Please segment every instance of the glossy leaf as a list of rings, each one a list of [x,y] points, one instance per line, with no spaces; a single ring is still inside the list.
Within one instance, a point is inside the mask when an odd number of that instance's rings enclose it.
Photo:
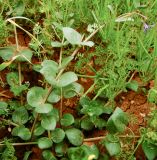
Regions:
[[[40,72],[41,68],[42,68],[41,64],[34,64],[32,68],[34,71],[39,72]]]
[[[142,148],[145,154],[148,159],[149,160],[154,160],[157,156],[157,146],[146,141],[145,140],[142,144]]]
[[[43,104],[45,96],[47,92],[47,91],[40,87],[33,87],[28,91],[27,96],[27,101],[30,106],[34,107],[38,107],[42,104]]]
[[[16,109],[13,113],[12,118],[13,122],[17,123],[18,124],[23,124],[27,123],[28,119],[29,119],[29,115],[26,109],[24,109],[26,108],[22,106],[22,107]]]
[[[7,81],[10,86],[10,91],[12,91],[15,96],[20,96],[21,93],[28,88],[28,85],[24,84],[25,85],[21,84],[23,85],[19,85],[19,77],[18,72],[9,72],[7,75]]]
[[[96,117],[93,122],[93,123],[96,128],[103,129],[101,128],[106,127],[107,123],[106,120],[102,119],[104,118]]]
[[[70,56],[63,58],[61,64],[61,68],[65,68],[71,61],[74,57],[73,56]]]
[[[4,70],[4,69],[10,65],[13,61],[7,61],[9,62],[4,62],[0,64],[0,71]]]
[[[24,85],[12,86],[11,85],[10,91],[12,91],[15,96],[20,96],[20,94],[24,91],[28,89],[28,87],[25,83]]]
[[[27,49],[24,49],[20,51],[18,55],[20,56],[16,58],[17,61],[24,62],[26,61],[31,62],[32,55],[33,55],[31,50]]]
[[[58,81],[58,82],[57,86],[60,87],[64,87],[78,80],[78,79],[77,75],[73,72],[66,72],[62,74]]]
[[[99,151],[97,147],[96,146],[96,145],[89,146],[85,145],[83,145],[79,147],[72,147],[68,149],[68,153],[66,154],[68,154],[68,158],[71,160],[81,160],[79,159],[84,160],[89,160],[98,159],[99,155]]]
[[[56,121],[55,117],[49,116],[44,116],[41,121],[41,125],[44,129],[49,130],[54,130],[56,126]]]
[[[58,109],[54,108],[53,107],[52,111],[42,116],[42,117],[49,116],[54,117],[56,120],[56,122],[59,121],[59,113]]]
[[[42,65],[42,67],[40,71],[41,75],[42,73],[43,75],[49,84],[53,85],[57,85],[55,84],[57,83],[55,78],[58,71],[58,65],[55,61],[49,60],[44,60],[41,65]]]
[[[91,122],[90,118],[87,117],[81,120],[81,128],[85,130],[92,130],[94,126],[95,125]]]
[[[72,114],[67,113],[63,115],[60,121],[60,122],[62,126],[67,126],[65,127],[72,125],[74,122],[74,118]]]
[[[70,143],[74,145],[75,146],[80,146],[83,142],[83,138],[84,140],[82,132],[78,129],[74,128],[69,128],[71,129],[67,129],[65,132],[68,139]]]
[[[73,83],[65,87],[64,86],[63,93],[64,98],[71,98],[77,95],[82,95],[84,91],[84,90],[83,86],[76,82],[73,82]]]
[[[118,137],[116,137],[112,135],[108,134],[110,135],[106,135],[108,136],[105,138],[104,144],[106,148],[110,155],[110,156],[114,156],[118,155],[121,151],[121,148],[120,143]]]
[[[61,143],[57,143],[55,146],[55,152],[57,157],[61,157],[65,155],[67,151],[68,147],[66,143],[62,142]]]
[[[29,140],[31,137],[31,133],[29,129],[24,127],[25,126],[21,126],[13,128],[12,133],[13,136],[17,136],[24,140]]]
[[[51,147],[53,143],[52,140],[46,137],[41,137],[43,138],[38,139],[38,147],[41,149],[46,149]]]
[[[35,110],[37,113],[49,113],[53,108],[51,104],[45,103],[46,104],[42,104],[36,107]]]
[[[29,160],[30,154],[31,156],[32,151],[26,151],[24,155],[23,160]]]
[[[36,136],[38,136],[42,135],[45,131],[45,129],[40,125],[42,124],[38,124],[35,126],[34,133],[32,133]]]
[[[127,83],[126,87],[136,92],[138,91],[138,86],[139,86],[137,81],[132,81],[128,83]]]
[[[80,44],[82,39],[82,38],[81,34],[80,34],[75,30],[71,28],[67,27],[63,27],[63,33],[64,37],[68,40],[68,42],[74,45],[75,44]]]
[[[45,160],[57,160],[53,154],[52,155],[52,151],[48,150],[44,150],[42,153],[42,155],[44,159]]]
[[[152,103],[157,103],[157,92],[156,88],[151,88],[148,92],[148,101]]]
[[[24,13],[25,7],[25,3],[21,0],[17,1],[17,2],[13,11],[13,14],[16,16],[20,16]]]
[[[8,47],[4,48],[0,48],[0,58],[1,56],[4,61],[8,61],[12,59],[13,55],[14,55],[15,49],[14,47]]]
[[[92,47],[94,46],[94,42],[90,41],[86,41],[88,42],[82,42],[79,44],[87,46]]]
[[[124,113],[121,109],[117,107],[113,113],[108,120],[107,125],[107,130],[108,128],[109,132],[114,133],[118,132],[122,132],[124,131],[126,126],[128,123],[128,118],[126,114],[127,113]]]
[[[10,86],[14,86],[19,84],[19,79],[18,72],[9,72],[7,75],[7,82]]]
[[[53,103],[58,103],[56,102],[60,101],[61,97],[61,92],[60,88],[54,88],[50,94],[48,98],[48,102]]]
[[[94,100],[91,100],[85,97],[84,97],[80,99],[80,104],[82,105],[81,112],[81,113],[86,114],[90,116],[98,116],[104,113],[104,107],[102,103],[98,101]]]
[[[51,137],[53,141],[53,142],[58,143],[62,142],[63,141],[65,137],[65,133],[63,129],[59,128],[57,128],[51,132]]]

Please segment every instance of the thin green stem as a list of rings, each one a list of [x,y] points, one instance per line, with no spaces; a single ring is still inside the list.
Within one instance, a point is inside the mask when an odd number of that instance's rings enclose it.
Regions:
[[[14,32],[15,36],[16,48],[17,54],[20,50],[19,47],[18,36],[16,27],[14,24]],[[18,62],[18,68],[19,82],[19,86],[23,85],[22,84],[22,79],[21,68],[21,64],[22,63]],[[22,106],[23,102],[23,98],[21,94],[20,99],[21,102],[20,102]],[[15,23],[15,20],[14,21]]]
[[[105,139],[106,136],[101,136],[99,137],[90,138],[86,138],[85,137],[84,142],[88,142],[97,141]],[[117,137],[122,138],[140,138],[140,136],[136,136],[124,135],[120,135]]]
[[[33,131],[34,133],[35,126],[39,117],[39,113],[38,112],[33,123],[31,130],[31,138],[33,135]]]
[[[9,120],[3,119],[4,118],[0,118],[1,121],[3,121],[9,125],[11,125],[16,127],[20,126],[19,125]]]
[[[62,87],[61,89],[61,94],[60,107],[60,118],[62,118],[63,106],[63,96]]]
[[[109,85],[105,85],[105,86],[100,89],[99,89],[97,93],[93,99],[93,100],[97,100],[96,99],[108,86]]]
[[[59,63],[59,67],[61,67],[62,60],[63,48],[62,46],[60,49],[60,52]],[[63,44],[64,42],[64,36],[61,43]]]
[[[11,145],[15,146],[19,146],[32,145],[36,145],[38,143],[36,142],[27,142],[25,143],[11,143]],[[6,146],[6,144],[1,144],[0,142],[0,146]]]
[[[96,78],[97,76],[84,75],[78,74],[77,75],[78,77],[91,78]]]
[[[51,131],[47,131],[48,133],[48,138],[51,139]]]
[[[45,52],[45,49],[41,44],[36,37],[29,32],[19,25],[12,20],[11,19],[7,19],[6,22],[10,22],[10,23],[24,31],[26,33],[38,43],[43,49]]]
[[[136,151],[140,145],[143,141],[144,137],[144,134],[139,140],[137,145],[133,152],[129,158],[128,160],[131,160]]]
[[[147,54],[148,57],[152,59],[151,55],[149,54],[143,43],[138,34],[136,34],[139,41],[141,45],[141,46],[146,54]],[[142,55],[140,55],[140,57],[141,59]]]
[[[90,87],[82,96],[83,97],[84,97],[90,92],[93,90],[98,81],[99,80],[95,80],[95,81]]]

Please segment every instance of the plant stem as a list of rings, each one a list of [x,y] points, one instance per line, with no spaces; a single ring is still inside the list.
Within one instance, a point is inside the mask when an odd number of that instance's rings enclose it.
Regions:
[[[144,136],[144,134],[139,140],[137,145],[133,152],[129,158],[128,160],[131,160],[136,151],[141,143],[143,142]]]
[[[62,118],[63,105],[63,96],[62,87],[61,89],[61,94],[60,107],[60,118]]]
[[[86,38],[84,42],[88,41],[89,40],[100,30],[106,25],[104,24],[97,29],[91,34]]]
[[[10,96],[3,94],[7,91],[1,91],[0,93],[0,97],[5,97],[9,99],[10,98],[12,98]]]
[[[31,138],[33,136],[33,132],[37,121],[39,117],[39,113],[38,112],[33,123],[31,130]]]
[[[14,32],[15,36],[16,48],[17,54],[20,50],[19,47],[18,36],[16,27],[14,24]],[[19,82],[19,86],[21,86],[22,82],[21,68],[21,64],[22,63],[18,62],[18,68]],[[20,98],[21,103],[20,101],[21,105],[24,103],[23,102],[23,98],[21,93]],[[14,21],[15,23],[15,20]]]
[[[99,136],[101,137],[88,138],[84,139],[84,142],[89,142],[102,140],[107,136]],[[141,136],[133,136],[125,135],[121,135],[117,137],[122,138],[139,138]]]
[[[61,46],[60,51],[59,63],[59,67],[61,67],[62,60],[63,50],[63,46],[62,48]],[[64,36],[61,43],[63,44],[64,42]]]
[[[38,143],[36,142],[27,142],[25,143],[12,143],[10,144],[14,146],[18,146],[31,145],[36,145]],[[7,144],[1,144],[0,142],[0,146],[5,146]]]
[[[40,45],[45,52],[45,49],[34,35],[33,35],[22,27],[13,21],[13,20],[9,18],[5,21],[7,22],[11,22],[10,23],[24,31],[26,33]]]
[[[85,97],[88,93],[92,91],[98,81],[99,80],[95,80],[95,81],[90,87],[82,96],[83,97]]]
[[[51,131],[48,131],[48,138],[51,139]]]
[[[93,100],[97,100],[96,99],[103,91],[104,90],[109,86],[107,85],[104,86],[104,87],[98,90],[98,92],[93,99]]]
[[[19,125],[9,120],[3,119],[4,118],[0,118],[1,121],[3,121],[9,125],[11,125],[16,127],[20,126]]]
[[[84,75],[78,74],[77,75],[78,77],[91,78],[96,78],[97,76]]]

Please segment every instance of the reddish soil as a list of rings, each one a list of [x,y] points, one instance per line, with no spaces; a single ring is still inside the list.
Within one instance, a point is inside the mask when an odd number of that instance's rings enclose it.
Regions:
[[[28,47],[29,41],[30,43],[30,38],[28,36],[24,31],[18,30],[17,31],[17,36],[19,45],[24,47]],[[15,45],[16,44],[14,35],[13,37],[9,37],[8,39],[8,43],[12,45]]]
[[[147,102],[147,96],[142,93],[138,93],[133,91],[128,91],[128,92],[120,94],[116,99],[118,99],[117,102],[117,106],[121,108],[124,112],[128,113],[129,116],[130,114],[130,119],[131,121],[128,127],[133,131],[135,135],[139,135],[139,128],[141,127],[145,127],[146,123],[146,117],[150,111],[151,106],[152,106],[151,104]]]

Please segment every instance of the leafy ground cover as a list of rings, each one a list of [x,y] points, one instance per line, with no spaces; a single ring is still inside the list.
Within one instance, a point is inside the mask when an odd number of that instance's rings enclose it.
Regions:
[[[9,0],[4,1],[0,0],[0,101],[0,159],[5,160],[14,160],[18,159],[29,160],[55,160],[59,159],[64,160],[92,160],[96,159],[101,160],[146,160],[155,160],[157,157],[157,113],[156,109],[157,97],[157,73],[156,69],[157,65],[156,60],[157,42],[156,21],[157,1],[123,0],[43,0],[38,1],[22,0],[15,1]]]

